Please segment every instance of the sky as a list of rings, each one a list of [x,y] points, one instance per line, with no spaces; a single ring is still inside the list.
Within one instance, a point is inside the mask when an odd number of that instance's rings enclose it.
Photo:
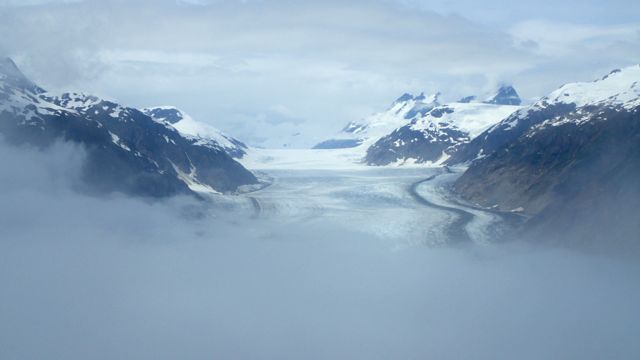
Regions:
[[[255,147],[309,147],[339,131],[346,123],[384,109],[403,92],[442,92],[445,102],[472,94],[487,95],[501,84],[513,84],[526,101],[532,101],[567,82],[593,80],[616,68],[640,63],[640,3],[631,0],[595,1],[538,1],[534,2],[386,0],[320,1],[270,0],[219,1],[193,0],[123,0],[87,1],[0,0],[0,54],[12,57],[29,77],[50,91],[82,91],[117,100],[130,106],[176,105],[200,121],[207,122]]]

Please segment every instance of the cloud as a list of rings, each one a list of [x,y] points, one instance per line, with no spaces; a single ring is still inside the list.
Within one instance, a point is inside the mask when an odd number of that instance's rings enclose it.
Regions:
[[[637,21],[637,14],[640,9],[640,5],[637,1],[629,0],[612,0],[605,3],[598,0],[563,1],[543,0],[532,2],[505,3],[504,1],[494,0],[475,1],[471,0],[460,0],[436,2],[428,0],[404,0],[403,2],[418,6],[444,14],[455,13],[485,24],[495,24],[506,26],[534,19],[543,19],[553,22],[566,23],[610,25]]]
[[[615,69],[640,63],[640,23],[632,23],[617,25],[584,25],[536,20],[532,20],[517,24],[511,28],[510,33],[536,56],[538,60],[536,67],[519,73],[515,76],[515,83],[520,84],[530,84],[535,87],[554,89],[565,83],[580,81],[590,81],[601,77]]]
[[[453,76],[459,84],[471,76],[521,69],[529,66],[526,54],[512,45],[509,35],[478,25],[458,16],[445,16],[383,1],[323,2],[280,1],[239,2],[233,1],[215,2],[205,6],[179,6],[173,1],[150,2],[92,1],[69,5],[43,5],[38,7],[6,9],[0,17],[0,30],[13,34],[0,40],[0,45],[33,77],[45,87],[55,89],[80,88],[136,104],[157,103],[167,98],[200,118],[214,119],[223,130],[232,130],[246,112],[259,113],[276,104],[283,104],[293,111],[295,118],[310,118],[305,132],[322,136],[331,134],[349,121],[353,108],[365,106],[383,107],[399,93],[425,87],[446,86]],[[267,126],[259,129],[259,133],[274,135]]]
[[[636,302],[640,292],[638,264],[554,250],[512,246],[448,249],[408,248],[393,252],[387,244],[331,221],[284,223],[251,220],[247,213],[183,197],[161,202],[148,202],[119,196],[90,198],[73,191],[83,152],[70,144],[59,144],[47,151],[9,147],[0,141],[0,229],[0,285],[0,333],[2,358],[18,359],[204,359],[217,358],[342,359],[437,358],[512,359],[569,358],[592,359],[632,357],[640,351],[637,336],[640,320]]]
[[[628,42],[632,44],[640,42],[640,23],[619,25],[583,25],[567,23],[555,23],[538,20],[531,20],[517,24],[512,28],[511,33],[514,37],[523,41],[534,41],[538,46],[537,51],[545,56],[554,57],[579,56],[584,58],[585,52],[592,53],[617,42]]]
[[[55,3],[67,4],[70,3],[79,3],[85,0],[0,0],[0,6],[14,7],[27,6],[34,6]]]
[[[299,145],[309,146],[330,136],[348,122],[368,115],[361,110],[383,110],[389,102],[404,92],[441,91],[446,101],[484,92],[502,82],[513,83],[524,97],[542,96],[566,81],[588,80],[615,67],[624,66],[638,58],[637,36],[633,39],[634,23],[578,25],[551,15],[534,21],[540,12],[522,13],[509,6],[499,7],[514,20],[507,23],[477,20],[483,6],[465,1],[442,6],[416,1],[334,1],[312,2],[290,0],[197,2],[198,6],[174,1],[131,1],[105,0],[69,4],[50,3],[26,7],[5,7],[0,15],[0,31],[8,36],[0,37],[0,49],[13,57],[35,81],[52,90],[79,89],[119,99],[129,105],[146,106],[160,103],[173,104],[241,139],[287,136],[288,129],[273,129],[269,123],[257,121],[254,127],[243,126],[248,114],[261,114],[274,105],[285,105],[291,112],[291,118],[307,120],[300,131],[303,138]]]

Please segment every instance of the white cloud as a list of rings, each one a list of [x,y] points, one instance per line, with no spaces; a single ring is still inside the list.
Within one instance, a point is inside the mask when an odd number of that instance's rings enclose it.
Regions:
[[[567,23],[556,23],[539,20],[530,20],[515,25],[511,30],[511,34],[520,41],[533,41],[539,45],[536,50],[543,55],[560,58],[569,55],[585,56],[583,52],[591,50],[599,51],[603,48],[618,42],[640,43],[640,23],[617,25],[586,25]]]
[[[30,76],[49,89],[74,88],[106,95],[132,105],[174,104],[242,139],[283,135],[266,122],[255,120],[255,127],[246,126],[247,119],[259,119],[273,106],[284,105],[290,110],[290,118],[306,120],[300,130],[304,145],[311,145],[338,130],[347,122],[366,115],[360,109],[380,110],[400,94],[409,91],[442,91],[449,100],[485,91],[500,82],[512,82],[525,97],[542,95],[566,81],[589,79],[593,73],[609,71],[603,67],[618,67],[639,56],[637,42],[632,36],[633,24],[622,26],[578,26],[553,22],[520,22],[504,28],[471,21],[459,15],[441,15],[410,4],[391,1],[308,2],[298,1],[218,1],[200,6],[177,5],[176,1],[130,1],[108,0],[56,6],[8,8],[0,14],[0,31],[8,36],[0,38],[0,50],[14,57]]]
[[[85,0],[0,0],[0,6],[16,7],[23,6],[32,6],[48,4],[53,4],[57,3],[61,4],[78,3]]]

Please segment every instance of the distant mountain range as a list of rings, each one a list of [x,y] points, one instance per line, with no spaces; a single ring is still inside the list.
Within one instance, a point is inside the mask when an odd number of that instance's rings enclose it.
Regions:
[[[405,93],[393,102],[386,111],[374,114],[359,121],[354,121],[349,123],[339,132],[335,138],[329,139],[318,144],[314,148],[319,149],[348,148],[361,146],[368,147],[381,137],[388,134],[395,129],[407,124],[413,118],[421,114],[426,113],[435,107],[439,105],[438,98],[439,94],[427,96],[423,93],[417,96],[411,94]]]
[[[518,234],[536,241],[559,241],[565,244],[577,243],[604,247],[603,238],[621,246],[637,247],[640,230],[640,96],[640,64],[613,72],[596,81],[566,84],[533,104],[524,107],[513,86],[501,86],[495,94],[480,101],[477,96],[467,96],[454,103],[442,104],[436,95],[429,96],[405,94],[396,100],[388,110],[349,124],[334,138],[319,144],[315,148],[354,147],[363,152],[363,162],[369,165],[397,165],[419,163],[454,166],[463,165],[466,170],[453,186],[453,190],[464,200],[474,205],[497,211],[520,213],[528,219]]]
[[[440,164],[447,160],[462,144],[466,144],[486,129],[518,109],[518,106],[488,104],[484,103],[453,103],[437,106],[425,113],[411,119],[409,123],[394,130],[389,134],[382,137],[367,149],[365,162],[370,165],[387,165],[393,163],[431,163]]]
[[[25,77],[10,58],[0,59],[0,132],[8,143],[21,144],[25,143],[45,148],[57,141],[67,141],[84,145],[88,156],[83,167],[83,174],[88,191],[103,193],[117,191],[141,196],[162,197],[180,194],[192,194],[226,192],[235,192],[240,186],[258,183],[256,177],[231,157],[243,155],[244,145],[212,128],[206,127],[197,128],[196,123],[181,112],[173,108],[140,110],[122,105],[116,102],[81,93],[50,94]]]
[[[324,149],[357,147],[362,150],[364,162],[369,165],[381,165],[415,163],[441,163],[454,154],[461,145],[470,141],[483,131],[517,110],[521,100],[512,86],[502,86],[495,93],[484,101],[476,101],[476,96],[468,96],[455,103],[443,104],[439,101],[439,93],[429,96],[404,94],[392,103],[388,110],[375,114],[357,122],[351,122],[335,137],[316,145],[315,149]]]
[[[514,87],[502,86],[491,96],[480,101],[473,95],[452,103],[440,103],[439,94],[403,94],[385,111],[348,124],[334,137],[317,145],[316,149],[353,148],[365,164],[376,165],[419,163],[462,167],[465,171],[451,189],[469,204],[496,211],[520,213],[529,219],[520,231],[537,242],[543,239],[602,245],[603,238],[621,245],[637,246],[640,230],[640,65],[614,71],[597,81],[566,84],[529,106],[521,106],[521,101]],[[120,192],[142,196],[163,197],[180,194],[235,193],[244,186],[258,184],[257,178],[234,159],[242,159],[249,150],[246,145],[209,125],[198,122],[179,109],[169,106],[137,109],[84,93],[50,94],[25,77],[10,59],[0,59],[0,134],[10,144],[29,144],[45,149],[58,140],[82,144],[88,156],[82,169],[87,191],[100,193]]]

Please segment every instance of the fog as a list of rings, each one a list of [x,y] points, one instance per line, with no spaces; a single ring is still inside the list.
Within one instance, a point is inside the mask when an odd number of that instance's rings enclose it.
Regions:
[[[398,250],[370,236],[330,223],[278,225],[239,214],[224,214],[187,197],[153,202],[116,195],[93,198],[78,191],[83,152],[81,148],[61,143],[46,152],[0,145],[0,229],[0,358],[5,359],[529,359],[632,359],[640,354],[639,266],[631,262],[610,257],[596,257],[569,251],[532,247],[516,242],[501,245],[450,249],[415,246]]]

